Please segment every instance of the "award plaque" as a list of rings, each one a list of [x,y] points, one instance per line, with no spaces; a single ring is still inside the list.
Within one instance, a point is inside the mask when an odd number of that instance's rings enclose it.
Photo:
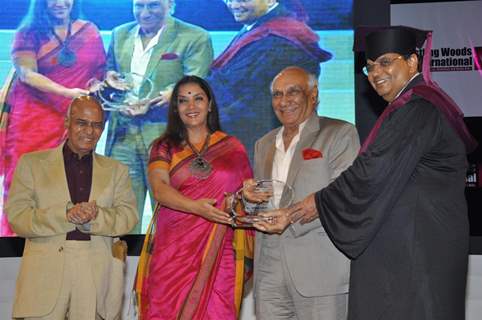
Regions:
[[[149,102],[149,98],[153,90],[153,84],[150,79],[135,73],[123,73],[109,79],[106,79],[99,84],[93,84],[96,88],[94,94],[102,104],[103,109],[107,111],[121,111],[124,109],[144,105]]]
[[[258,180],[255,185],[246,187],[252,189],[248,192],[242,188],[233,199],[231,206],[231,215],[233,222],[233,226],[238,227],[249,227],[253,225],[253,223],[261,221],[269,221],[269,218],[261,216],[258,214],[266,211],[270,211],[287,207],[292,204],[294,197],[294,189],[284,182],[277,180]],[[255,195],[258,194],[263,194],[265,198],[265,201],[257,202],[251,201],[246,195],[250,193]],[[241,199],[242,210],[237,210],[238,199]],[[241,214],[236,211],[244,211],[244,214]]]

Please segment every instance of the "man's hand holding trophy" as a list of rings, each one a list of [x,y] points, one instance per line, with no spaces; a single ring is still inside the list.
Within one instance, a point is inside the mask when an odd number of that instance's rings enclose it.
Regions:
[[[279,214],[272,213],[285,210],[292,204],[294,197],[294,191],[292,187],[282,181],[276,180],[257,180],[251,179],[245,181],[242,188],[235,195],[231,203],[231,214],[234,227],[253,227],[262,226],[266,224],[276,224]],[[243,210],[239,210],[240,204]]]

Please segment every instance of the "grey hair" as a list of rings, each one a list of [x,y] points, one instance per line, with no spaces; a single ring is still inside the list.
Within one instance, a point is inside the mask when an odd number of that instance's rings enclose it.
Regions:
[[[311,73],[308,73],[308,81],[309,89],[311,90],[316,86],[318,86],[318,80],[317,76]],[[320,101],[319,98],[319,92],[317,89],[316,101],[314,105],[316,110],[318,106]]]
[[[317,76],[311,73],[308,73],[308,81],[309,89],[311,90],[316,86],[318,85],[318,80]]]
[[[318,84],[318,78],[315,74],[305,71],[308,77],[308,87],[310,91],[314,89]],[[270,84],[270,92],[272,95],[273,91],[273,85],[275,80],[286,70],[292,68],[297,68],[301,69],[303,68],[295,67],[288,67],[284,69],[274,77]],[[315,108],[317,108],[319,104],[319,96],[318,92],[317,92],[315,105],[314,103]]]
[[[309,90],[312,90],[317,84],[318,86],[318,79],[316,75],[312,73],[307,72],[308,78],[308,82]],[[279,73],[273,79],[270,83],[270,91],[272,94],[273,90],[273,86],[274,82],[278,77],[285,69]]]

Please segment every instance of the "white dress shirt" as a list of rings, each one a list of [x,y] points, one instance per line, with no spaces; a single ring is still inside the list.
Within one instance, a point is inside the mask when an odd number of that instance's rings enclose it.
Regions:
[[[283,133],[286,128],[282,127],[276,136],[275,147],[275,153],[273,161],[272,174],[271,176],[273,180],[278,180],[286,183],[291,162],[298,142],[299,142],[301,133],[308,119],[299,125],[298,132],[292,139],[286,151],[283,140]],[[283,191],[275,188],[274,192],[273,201],[276,207],[278,206]]]
[[[144,47],[140,33],[140,28],[138,28],[134,42],[134,48],[131,63],[130,69],[132,73],[139,75],[139,77],[134,77],[134,81],[140,82],[135,84],[139,86],[145,75],[147,68],[148,64],[150,60],[153,49],[158,43],[161,34],[164,29],[164,25],[148,43],[144,49]]]

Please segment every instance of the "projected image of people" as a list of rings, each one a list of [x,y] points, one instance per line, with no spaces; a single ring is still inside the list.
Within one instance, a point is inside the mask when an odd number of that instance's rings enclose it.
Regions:
[[[2,152],[4,183],[3,195],[6,200],[14,169],[20,156],[28,152],[55,147],[63,140],[65,131],[64,120],[71,99],[88,94],[87,85],[90,79],[103,77],[105,58],[104,48],[98,29],[90,22],[79,19],[79,4],[77,0],[52,1],[48,0],[36,0],[31,2],[29,11],[15,34],[10,57],[15,67],[15,73],[6,98],[6,108],[9,113],[6,128],[5,144]],[[1,215],[0,234],[5,236],[11,234],[5,215]],[[2,122],[7,116],[3,113]]]
[[[289,66],[299,66],[319,77],[321,63],[331,59],[332,54],[320,48],[318,44],[319,38],[305,22],[307,16],[299,0],[261,0],[255,1],[223,0],[237,22],[242,23],[243,27],[224,51],[213,63],[208,80],[212,86],[220,105],[220,114],[222,122],[228,132],[240,138],[252,155],[254,143],[258,138],[279,125],[278,121],[271,107],[270,82],[281,70]],[[248,123],[250,127],[249,133],[245,131]]]
[[[140,233],[142,224],[142,213],[144,209],[146,194],[148,190],[147,181],[147,168],[148,152],[151,142],[163,133],[167,119],[167,110],[166,106],[175,83],[185,74],[201,76],[205,76],[213,57],[213,51],[209,34],[205,30],[172,17],[171,13],[174,8],[174,0],[133,0],[133,13],[136,21],[122,25],[114,29],[108,53],[108,77],[116,77],[120,73],[132,73],[151,80],[153,89],[151,96],[144,96],[146,103],[126,108],[123,112],[111,112],[105,154],[113,157],[128,165],[137,200],[141,223],[135,228],[134,233]],[[141,80],[140,86],[146,86],[146,81]]]

